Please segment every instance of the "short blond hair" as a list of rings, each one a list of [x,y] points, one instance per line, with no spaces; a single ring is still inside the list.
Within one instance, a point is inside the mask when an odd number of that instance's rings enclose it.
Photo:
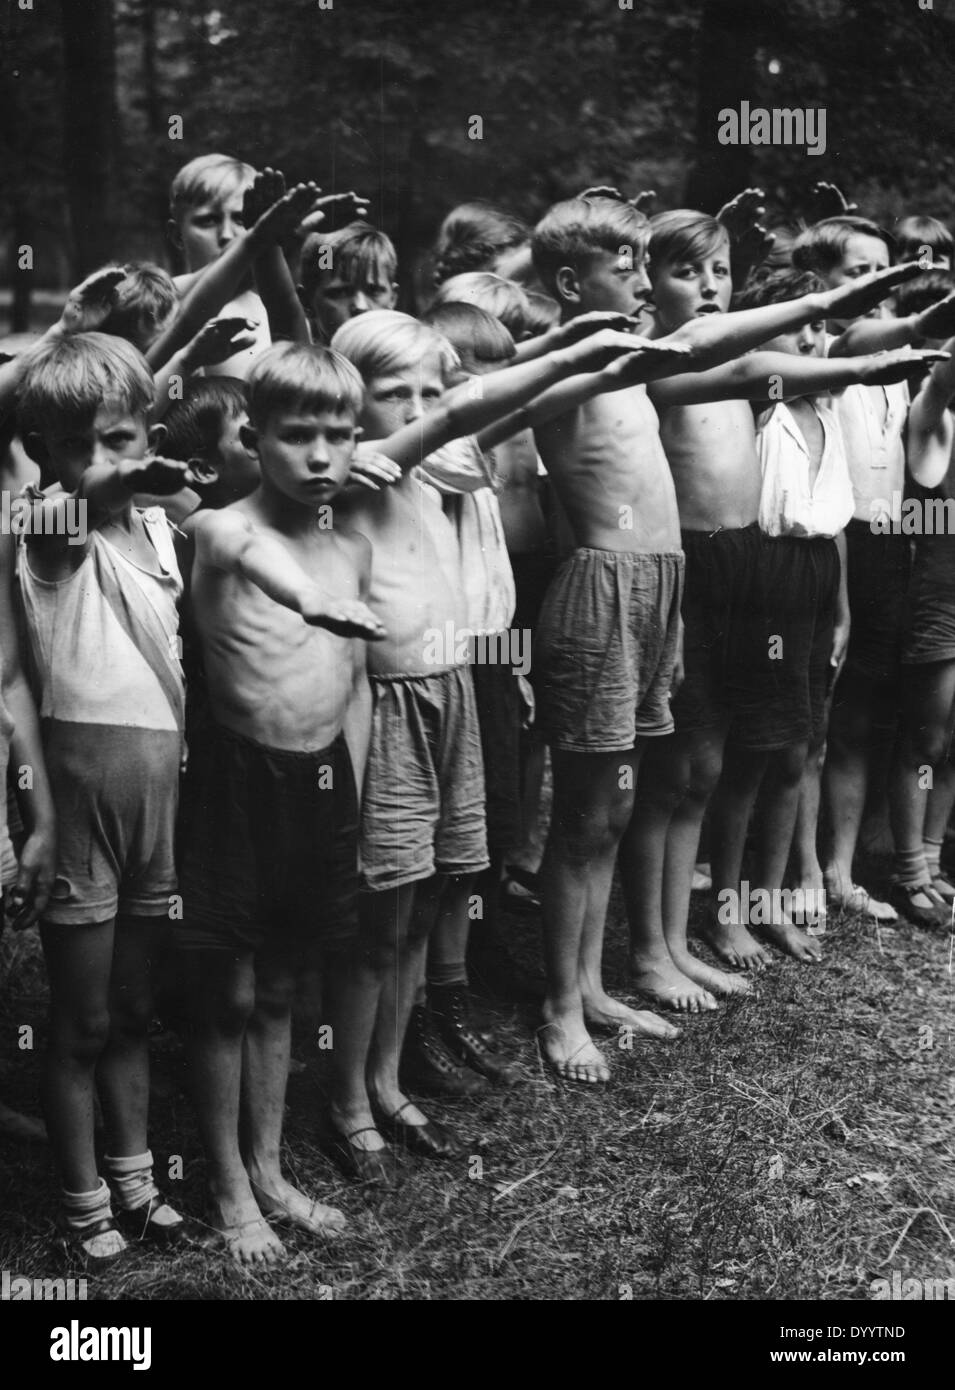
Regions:
[[[186,210],[210,202],[220,204],[237,191],[251,186],[257,171],[250,165],[231,156],[214,153],[195,158],[179,169],[173,179],[170,189],[170,216],[178,222]]]
[[[99,332],[89,332],[43,341],[24,355],[18,402],[19,430],[25,436],[32,432],[43,434],[54,428],[84,427],[92,421],[101,407],[121,409],[133,416],[146,416],[154,403],[155,391],[153,376],[142,354],[125,338]]]
[[[283,411],[326,412],[352,415],[357,421],[364,399],[364,385],[354,366],[341,354],[328,348],[281,341],[257,357],[246,383],[249,419],[256,428],[263,428],[271,415]]]
[[[426,355],[433,354],[439,358],[442,379],[446,382],[461,370],[458,355],[442,333],[406,314],[391,310],[373,310],[355,316],[339,328],[332,339],[332,348],[346,357],[357,369],[364,382],[418,365]]]

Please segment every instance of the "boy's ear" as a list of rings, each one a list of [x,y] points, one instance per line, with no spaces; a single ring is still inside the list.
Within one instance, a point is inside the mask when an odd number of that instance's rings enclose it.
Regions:
[[[204,486],[211,486],[217,482],[219,478],[218,468],[212,461],[204,457],[198,456],[188,459],[188,467],[196,482]]]
[[[149,427],[147,434],[147,440],[149,448],[152,452],[157,454],[161,452],[160,446],[168,433],[166,426],[158,422]]]
[[[21,438],[21,442],[28,456],[36,463],[42,467],[50,462],[49,451],[41,435],[36,432],[31,432]]]
[[[555,284],[559,298],[565,302],[576,303],[580,301],[579,278],[575,268],[568,266],[562,266],[556,271]]]
[[[240,440],[244,448],[253,456],[258,457],[258,431],[250,424],[241,424],[239,431]]]

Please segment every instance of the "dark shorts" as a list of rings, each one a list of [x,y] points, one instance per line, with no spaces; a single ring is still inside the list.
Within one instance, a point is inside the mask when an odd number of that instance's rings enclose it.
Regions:
[[[580,547],[563,562],[549,590],[542,609],[534,650],[535,689],[539,698],[538,724],[554,748],[570,752],[590,753],[630,751],[638,737],[666,735],[674,730],[668,698],[678,649],[680,607],[684,563],[682,553],[637,554]]]
[[[505,851],[515,847],[521,840],[520,740],[524,706],[516,676],[510,666],[497,664],[471,666],[475,693],[485,774],[487,842],[489,851]]]
[[[917,540],[910,583],[904,611],[901,660],[903,664],[924,664],[955,659],[955,540],[945,537],[922,539]]]
[[[685,679],[671,702],[676,731],[682,733],[735,724],[744,726],[759,715],[760,693],[753,685],[753,668],[766,654],[764,599],[762,577],[763,535],[756,524],[737,529],[721,529],[713,533],[685,530],[682,535],[686,566],[682,606],[684,629],[683,663]]]
[[[467,665],[431,676],[370,680],[373,698],[372,730],[362,801],[360,852],[363,886],[370,891],[386,891],[439,874],[466,875],[488,868],[483,760],[473,681]]]
[[[57,816],[57,868],[44,920],[55,925],[85,925],[108,921],[118,916],[171,917],[176,881],[174,842],[182,737],[173,731],[49,720],[43,720],[44,753]]]
[[[903,644],[912,560],[912,541],[907,535],[873,533],[869,523],[855,518],[849,522],[845,532],[847,547],[847,581],[851,623],[849,644],[844,677],[871,684],[897,686]]]
[[[512,628],[536,630],[545,596],[559,566],[559,559],[551,547],[544,550],[510,556],[515,585],[516,601],[515,613],[511,624]]]
[[[182,949],[223,949],[254,953],[266,945],[270,952],[301,959],[341,950],[357,933],[357,891],[358,802],[352,766],[343,735],[319,753],[269,748],[220,725],[205,725],[201,742],[192,749],[183,789],[180,889],[183,901],[183,920],[174,924],[175,941]]]

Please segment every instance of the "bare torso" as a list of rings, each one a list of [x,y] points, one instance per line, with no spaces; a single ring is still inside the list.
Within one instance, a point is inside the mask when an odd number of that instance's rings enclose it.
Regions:
[[[761,485],[761,472],[756,450],[754,417],[748,401],[725,401],[672,407],[661,412],[660,433],[676,489],[681,527],[687,531],[712,531],[745,527],[757,519]]]

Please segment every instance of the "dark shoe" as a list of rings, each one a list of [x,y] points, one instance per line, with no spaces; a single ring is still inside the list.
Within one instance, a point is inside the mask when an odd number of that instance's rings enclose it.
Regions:
[[[414,1006],[402,1055],[401,1075],[410,1090],[425,1094],[458,1097],[473,1097],[487,1090],[488,1083],[485,1077],[460,1064],[448,1050],[437,1031],[431,1012],[426,1006]]]
[[[112,1215],[108,1215],[80,1230],[73,1228],[64,1215],[60,1213],[55,1220],[60,1243],[71,1265],[77,1264],[92,1271],[102,1269],[130,1257],[132,1248],[124,1239],[122,1248],[105,1254],[99,1253],[98,1248],[102,1243],[98,1238],[115,1232],[122,1240],[122,1235]]]
[[[387,1148],[367,1150],[350,1142],[362,1133],[374,1131],[375,1126],[366,1126],[343,1135],[333,1130],[328,1149],[338,1162],[346,1176],[360,1182],[376,1185],[390,1190],[396,1188],[398,1177],[397,1162],[392,1152]]]
[[[423,1126],[412,1125],[400,1120],[401,1112],[414,1104],[410,1101],[404,1104],[391,1116],[386,1115],[379,1107],[375,1107],[381,1129],[395,1142],[406,1148],[409,1152],[422,1157],[438,1159],[460,1157],[467,1149],[452,1131],[436,1121],[430,1120]]]
[[[168,1205],[160,1195],[132,1211],[117,1207],[115,1213],[116,1223],[125,1235],[131,1239],[147,1241],[155,1245],[168,1248],[186,1237],[191,1231],[191,1223],[183,1218],[173,1224],[167,1224],[155,1221],[155,1214],[157,1209]]]
[[[931,928],[947,927],[951,920],[951,910],[936,890],[930,883],[918,884],[896,884],[891,885],[888,895],[889,902],[905,919],[914,924]],[[916,897],[924,897],[930,905],[921,905],[914,902]]]
[[[462,984],[429,987],[429,999],[435,1024],[450,1053],[475,1071],[487,1077],[492,1083],[507,1087],[517,1084],[520,1078],[519,1069],[513,1062],[500,1054],[490,1040],[475,1026],[472,1018],[467,986]]]

